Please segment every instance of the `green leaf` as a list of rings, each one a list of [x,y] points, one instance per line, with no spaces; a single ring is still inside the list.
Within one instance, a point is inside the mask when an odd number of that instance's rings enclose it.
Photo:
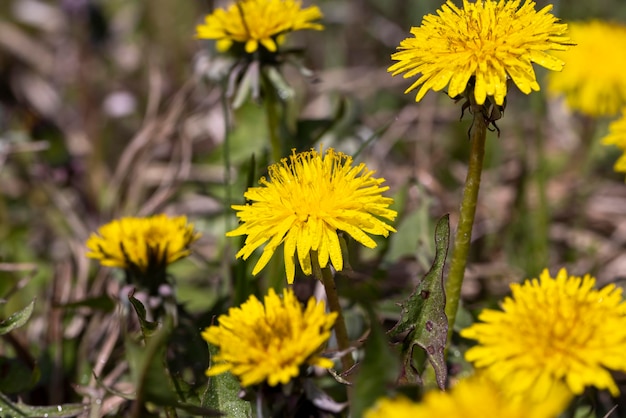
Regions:
[[[250,403],[240,398],[239,393],[241,389],[239,382],[231,373],[227,372],[209,378],[207,389],[203,397],[203,405],[220,411],[230,418],[248,418],[252,417],[252,408]],[[218,351],[218,347],[209,344],[209,352],[212,357],[216,355]]]
[[[32,369],[18,359],[13,359],[4,357],[0,357],[0,393],[13,394],[29,390],[37,383],[40,377],[40,370],[36,366]]]
[[[6,334],[19,327],[20,327],[26,323],[32,314],[34,309],[35,299],[34,299],[25,308],[13,314],[8,318],[0,323],[0,335]]]
[[[390,348],[388,340],[380,326],[376,317],[370,308],[368,309],[370,320],[370,334],[364,346],[365,354],[358,374],[356,378],[354,389],[354,401],[351,410],[352,416],[359,417],[381,397],[386,395],[387,388],[392,386],[396,380],[398,375],[398,360],[394,351]]]
[[[137,314],[139,320],[142,333],[146,341],[157,331],[159,326],[158,322],[147,321],[146,317],[147,313],[145,308],[141,301],[140,301],[134,297],[134,290],[128,294],[128,298],[134,309]]]
[[[98,310],[105,312],[111,312],[115,307],[115,302],[109,297],[105,295],[89,298],[64,304],[59,304],[55,306],[66,308],[77,308],[86,307]]]
[[[0,416],[6,417],[19,418],[26,417],[31,418],[38,418],[45,417],[54,418],[75,417],[85,412],[89,408],[85,405],[79,404],[65,404],[53,406],[32,406],[21,403],[14,403],[7,397],[4,394],[0,393]]]
[[[435,231],[435,244],[436,250],[435,259],[430,270],[408,298],[401,305],[401,318],[398,322],[389,332],[390,337],[397,337],[404,333],[408,333],[404,339],[404,378],[410,383],[416,383],[420,382],[419,369],[414,363],[415,346],[421,347],[434,369],[438,386],[444,390],[447,376],[447,371],[444,354],[447,336],[448,322],[444,311],[445,307],[445,296],[443,282],[443,272],[449,244],[449,215],[445,215],[438,221]]]

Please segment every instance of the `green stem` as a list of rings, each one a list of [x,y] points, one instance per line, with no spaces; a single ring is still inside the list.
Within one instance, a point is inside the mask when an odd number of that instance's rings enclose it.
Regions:
[[[459,221],[456,233],[450,268],[445,288],[446,300],[445,312],[448,319],[448,347],[450,342],[459,304],[462,284],[470,247],[471,237],[479,191],[485,148],[487,124],[480,107],[472,104],[472,110],[474,117],[470,134],[471,146],[468,169],[459,216]]]
[[[347,351],[350,347],[350,342],[345,321],[339,299],[334,278],[329,266],[322,268],[319,265],[316,254],[311,254],[314,275],[321,281],[324,286],[326,293],[328,306],[331,312],[337,312],[337,317],[334,329],[339,351]],[[343,373],[345,373],[354,366],[354,361],[351,352],[346,352],[341,358]]]
[[[279,117],[277,110],[278,100],[276,92],[272,83],[268,80],[266,75],[262,74],[261,76],[264,81],[264,95],[263,99],[266,109],[266,114],[271,148],[272,162],[277,164],[283,156],[280,138],[279,128],[280,128],[278,117]]]

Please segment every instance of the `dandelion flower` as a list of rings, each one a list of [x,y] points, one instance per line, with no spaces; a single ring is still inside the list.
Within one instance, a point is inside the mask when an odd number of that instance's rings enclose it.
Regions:
[[[366,247],[373,248],[377,245],[368,234],[387,236],[396,230],[380,218],[393,221],[397,213],[388,207],[394,200],[381,195],[389,187],[380,185],[386,180],[373,177],[374,172],[368,169],[363,163],[353,166],[351,157],[329,148],[323,156],[314,151],[296,153],[269,167],[269,180],[260,178],[261,187],[249,188],[244,197],[252,203],[244,205],[233,205],[241,222],[241,226],[225,235],[232,236],[247,235],[244,246],[236,255],[246,259],[259,247],[265,243],[264,250],[252,273],[256,275],[267,264],[279,245],[284,244],[284,256],[288,283],[293,283],[295,272],[295,256],[296,252],[303,273],[312,275],[311,252],[316,252],[317,261],[323,269],[330,261],[336,270],[343,270],[343,258],[338,234],[341,230]]]
[[[477,367],[486,369],[497,382],[511,382],[513,391],[523,392],[530,390],[533,397],[539,399],[546,396],[554,385],[564,382],[574,394],[581,394],[587,386],[594,386],[599,389],[608,389],[613,396],[618,395],[618,389],[608,370],[626,371],[626,304],[622,301],[622,289],[610,284],[600,290],[594,289],[595,279],[588,275],[581,277],[568,276],[566,269],[561,269],[554,279],[546,269],[541,274],[539,280],[533,279],[521,284],[511,284],[512,296],[504,299],[501,310],[486,309],[479,316],[480,322],[460,332],[463,337],[477,340],[479,344],[466,351],[466,359]]]
[[[260,44],[271,52],[277,52],[277,44],[281,43],[285,34],[294,31],[307,29],[322,30],[323,26],[315,21],[322,18],[322,14],[317,6],[302,8],[301,1],[293,0],[244,0],[233,3],[226,9],[216,9],[212,14],[205,16],[205,23],[197,26],[197,39],[217,39],[217,49],[222,52],[228,51],[235,42],[244,46],[247,53],[253,53],[258,50]]]
[[[613,145],[619,147],[624,153],[617,161],[614,166],[614,170],[617,172],[622,172],[626,173],[626,108],[624,108],[621,118],[613,122],[609,126],[609,134],[602,139],[603,145]]]
[[[477,375],[460,381],[450,391],[444,392],[436,390],[428,392],[420,403],[413,402],[403,397],[379,400],[376,405],[365,413],[364,418],[416,418],[425,417],[470,418],[498,417],[515,418],[555,418],[563,411],[570,399],[570,393],[562,390],[542,402],[532,402],[520,396],[512,396],[502,391],[500,387],[484,376]]]
[[[520,8],[521,0],[507,1],[479,0],[474,3],[463,0],[463,8],[459,9],[452,1],[448,0],[435,15],[424,16],[421,26],[412,28],[411,33],[414,37],[403,40],[391,58],[397,62],[388,69],[394,76],[403,72],[405,78],[421,75],[404,93],[409,92],[421,86],[415,101],[421,100],[428,90],[440,91],[448,85],[448,95],[453,98],[463,94],[473,77],[475,102],[479,105],[483,105],[487,97],[493,97],[497,105],[503,105],[507,90],[506,80],[510,77],[521,91],[527,94],[539,90],[532,62],[554,71],[561,71],[564,62],[544,52],[551,50],[566,50],[570,39],[566,36],[567,25],[557,23],[558,19],[550,13],[551,4],[537,12],[533,1],[525,0]]]
[[[569,34],[577,46],[565,54],[556,54],[566,62],[563,72],[549,74],[547,87],[549,92],[555,95],[562,94],[570,108],[586,115],[594,117],[616,115],[626,103],[626,74],[623,70],[626,66],[626,54],[619,52],[626,50],[626,26],[597,20],[588,22],[575,22],[569,24]]]
[[[219,347],[219,353],[212,358],[212,365],[207,371],[207,376],[213,376],[229,371],[239,378],[243,387],[267,382],[271,386],[286,384],[293,378],[299,375],[301,366],[312,365],[330,369],[333,364],[332,360],[317,355],[321,347],[329,338],[337,313],[325,313],[325,304],[310,297],[305,309],[299,302],[291,289],[284,289],[281,299],[271,287],[263,304],[253,295],[239,307],[230,309],[227,315],[221,315],[218,319],[219,325],[206,328],[202,335],[207,342]]]
[[[194,224],[188,224],[185,215],[171,218],[164,214],[144,218],[126,217],[111,222],[100,227],[96,233],[92,233],[86,243],[88,250],[87,257],[98,259],[103,266],[135,270],[142,273],[157,269],[162,269],[169,264],[190,254],[189,246],[200,237],[200,233],[194,232]]]

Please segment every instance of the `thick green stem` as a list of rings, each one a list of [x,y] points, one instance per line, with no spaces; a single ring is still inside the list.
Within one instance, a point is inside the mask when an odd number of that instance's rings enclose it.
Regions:
[[[330,311],[338,313],[334,329],[339,351],[347,351],[350,347],[350,341],[348,336],[346,324],[343,315],[334,279],[332,272],[328,266],[321,268],[318,263],[316,254],[312,254],[313,271],[315,276],[321,281],[324,286],[326,293],[328,306]],[[354,361],[351,352],[346,352],[341,358],[343,372],[345,373],[354,366]]]
[[[446,303],[445,310],[448,320],[448,347],[451,337],[459,304],[461,291],[470,245],[481,178],[485,148],[487,124],[479,106],[472,106],[474,118],[470,134],[471,147],[468,168],[458,222],[450,268],[445,288],[446,294]]]
[[[272,161],[274,163],[279,163],[282,157],[283,157],[279,130],[280,128],[278,110],[277,112],[278,100],[276,92],[272,83],[266,80],[266,75],[262,75],[264,82],[264,98],[263,98],[266,109],[266,114],[268,126],[268,132],[270,140]]]

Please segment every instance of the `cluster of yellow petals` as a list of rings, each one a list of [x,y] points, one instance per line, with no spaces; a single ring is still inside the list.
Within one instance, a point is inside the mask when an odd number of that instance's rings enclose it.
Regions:
[[[622,172],[626,173],[626,106],[622,111],[622,116],[618,119],[609,125],[609,134],[603,138],[602,142],[606,145],[612,145],[616,146],[622,150],[623,154],[616,162],[613,169],[617,172]]]
[[[483,418],[487,417],[526,418],[556,418],[565,408],[571,397],[570,393],[566,390],[557,391],[550,397],[539,402],[534,402],[521,396],[509,394],[495,383],[482,374],[460,380],[451,390],[444,392],[436,390],[427,392],[421,402],[417,403],[400,396],[394,399],[384,398],[378,401],[375,406],[365,413],[364,418],[405,418],[434,417],[457,418]]]
[[[265,267],[279,245],[284,244],[284,256],[288,283],[292,283],[295,275],[295,254],[305,275],[312,275],[311,252],[316,253],[316,260],[323,269],[330,261],[336,270],[343,270],[343,257],[338,234],[341,230],[366,247],[374,248],[376,243],[368,234],[387,236],[396,230],[380,218],[393,221],[398,213],[388,207],[394,200],[381,195],[389,188],[380,185],[386,180],[372,177],[374,173],[362,163],[354,167],[352,157],[329,148],[323,156],[313,149],[306,152],[296,153],[269,167],[269,180],[261,178],[261,187],[251,187],[243,194],[249,203],[245,205],[233,205],[241,222],[240,227],[225,234],[231,236],[247,235],[243,248],[237,253],[237,257],[248,258],[256,249],[265,244],[264,250],[252,273],[255,275]]]
[[[553,95],[564,95],[567,105],[572,109],[586,115],[596,117],[616,115],[626,104],[626,72],[622,69],[626,68],[626,55],[620,51],[626,51],[626,25],[596,20],[587,22],[575,22],[569,23],[569,33],[576,46],[566,53],[557,54],[566,64],[562,72],[549,74],[547,88]]]
[[[532,62],[554,71],[561,71],[564,62],[544,52],[551,50],[565,50],[569,45],[569,39],[566,35],[567,25],[558,23],[558,19],[550,13],[552,6],[548,5],[539,11],[535,11],[535,2],[526,0],[520,8],[521,0],[506,1],[480,0],[473,2],[463,0],[463,8],[459,9],[452,1],[448,0],[435,15],[426,15],[423,19],[421,26],[412,28],[411,33],[414,37],[403,40],[391,59],[398,61],[388,69],[394,76],[404,72],[404,79],[421,75],[404,93],[409,92],[421,86],[415,101],[421,100],[428,90],[440,91],[448,85],[448,95],[453,98],[462,94],[467,88],[470,78],[474,78],[474,96],[477,104],[483,105],[487,96],[493,97],[496,105],[502,105],[507,92],[507,79],[511,78],[521,91],[528,94],[539,89]]]
[[[286,384],[293,378],[299,375],[301,366],[313,365],[328,369],[334,365],[331,360],[317,355],[320,349],[330,337],[337,313],[325,313],[325,303],[310,298],[304,310],[291,289],[284,289],[281,299],[271,287],[262,304],[254,295],[239,307],[231,308],[227,315],[221,315],[218,319],[218,324],[205,329],[201,336],[209,343],[219,347],[219,353],[211,359],[212,365],[207,371],[207,376],[213,376],[229,371],[240,379],[242,387],[259,384],[265,382],[271,386]]]
[[[626,371],[626,306],[622,297],[622,289],[611,284],[599,290],[594,289],[595,279],[588,275],[582,277],[568,276],[566,269],[561,269],[554,279],[546,269],[539,277],[520,284],[511,284],[512,296],[504,299],[500,310],[485,309],[479,316],[479,322],[461,332],[462,337],[477,340],[478,344],[466,351],[466,359],[474,364],[477,368],[486,370],[495,381],[511,386],[512,392],[527,393],[534,399],[544,399],[557,385],[565,383],[572,393],[581,394],[588,385],[609,390],[615,397],[619,392],[609,370]]]
[[[140,271],[145,272],[152,267],[159,266],[163,267],[190,254],[189,246],[200,237],[200,233],[195,232],[193,224],[188,224],[185,215],[171,218],[164,214],[141,218],[133,217],[124,217],[101,226],[96,233],[92,233],[86,243],[88,250],[87,257],[98,259],[103,266],[125,268],[135,268]]]
[[[302,8],[301,1],[293,0],[240,0],[232,4],[226,9],[219,8],[205,18],[205,23],[197,26],[197,39],[217,39],[217,49],[222,52],[229,50],[233,43],[240,43],[244,45],[246,53],[253,53],[258,50],[260,44],[271,52],[275,52],[284,35],[290,32],[304,29],[323,30],[323,25],[314,22],[322,18],[322,14],[317,6]]]

